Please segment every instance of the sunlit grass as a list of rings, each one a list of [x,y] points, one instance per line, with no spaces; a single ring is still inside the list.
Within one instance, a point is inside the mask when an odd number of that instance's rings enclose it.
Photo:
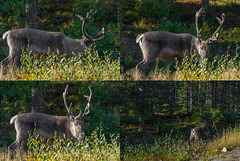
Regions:
[[[223,56],[216,56],[214,57],[212,62],[210,62],[206,59],[200,60],[198,60],[195,54],[191,57],[185,57],[181,66],[177,61],[175,68],[175,71],[171,71],[167,65],[165,68],[158,69],[157,65],[159,63],[156,63],[155,69],[146,74],[148,75],[145,77],[142,76],[141,73],[136,73],[136,69],[129,70],[125,73],[121,74],[121,79],[132,80],[158,80],[177,81],[200,80],[204,81],[215,80],[240,80],[240,57],[237,51],[238,47],[236,50],[236,54],[235,56],[231,56],[227,54]]]
[[[218,1],[214,0],[210,0],[209,2],[211,5],[215,5],[222,6],[228,5],[232,3],[240,4],[240,0],[224,0]],[[176,2],[187,3],[193,3],[200,4],[203,2],[200,0],[176,0]]]
[[[8,70],[4,72],[7,74],[2,75],[1,78],[3,80],[40,80],[63,81],[67,81],[76,80],[80,81],[89,80],[102,80],[100,81],[109,80],[120,80],[120,59],[112,60],[111,57],[111,53],[105,52],[103,57],[99,56],[98,52],[94,51],[92,54],[89,50],[82,54],[82,55],[67,59],[65,56],[57,54],[52,54],[48,53],[44,59],[39,59],[36,55],[31,53],[31,51],[24,54],[22,56],[20,60],[21,65],[20,69],[15,67],[14,66],[15,70]]]
[[[120,151],[119,136],[110,136],[110,141],[107,141],[104,134],[102,133],[102,129],[98,128],[92,132],[91,136],[86,136],[82,143],[75,143],[69,140],[55,138],[53,142],[48,144],[39,137],[29,139],[27,146],[27,151],[13,152],[12,156],[13,160],[17,160],[32,161],[32,160],[39,161],[45,160],[58,161],[63,161],[70,160],[68,161],[79,160],[84,160],[88,161],[97,160],[111,160],[115,161],[120,160]],[[5,150],[0,152],[0,160],[7,160],[7,151],[5,147]]]
[[[218,134],[210,140],[203,140],[195,143],[189,146],[188,142],[183,135],[174,136],[170,134],[166,134],[162,138],[156,139],[154,143],[141,143],[131,144],[127,142],[123,144],[124,149],[121,154],[122,160],[152,160],[156,159],[161,160],[200,160],[198,159],[208,160],[213,157],[219,157],[225,154],[221,152],[224,146],[228,151],[232,150],[240,146],[240,127],[238,126],[232,128],[228,128],[222,135]]]

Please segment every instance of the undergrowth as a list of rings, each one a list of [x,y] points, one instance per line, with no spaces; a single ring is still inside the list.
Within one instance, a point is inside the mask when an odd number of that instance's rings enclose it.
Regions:
[[[75,143],[71,140],[59,139],[55,137],[53,142],[49,144],[46,143],[46,141],[38,136],[29,139],[27,145],[27,151],[21,151],[19,156],[19,152],[15,152],[12,154],[13,160],[36,161],[48,160],[55,161],[63,161],[67,160],[71,161],[88,160],[120,160],[120,151],[119,136],[113,136],[115,135],[110,136],[111,140],[107,141],[103,133],[101,128],[97,128],[96,130],[91,133],[91,136],[86,136],[81,143]],[[1,155],[0,161],[6,159],[7,150],[4,152],[0,152],[3,153],[6,155]]]
[[[218,134],[210,140],[202,140],[191,145],[188,144],[188,140],[184,139],[183,135],[178,135],[176,136],[171,134],[166,134],[161,138],[155,139],[154,143],[140,143],[130,144],[127,140],[123,145],[123,149],[120,157],[124,160],[182,160],[198,160],[200,159],[205,160],[209,160],[212,158],[221,157],[225,155],[222,151],[224,147],[229,151],[234,149],[240,146],[240,130],[239,126],[235,126],[234,128],[230,127],[221,134]]]
[[[136,73],[135,69],[130,70],[125,73],[121,74],[121,79],[132,80],[163,80],[172,81],[179,80],[183,81],[190,80],[200,80],[204,81],[213,80],[239,80],[240,78],[240,62],[239,64],[240,56],[238,52],[239,48],[237,45],[236,49],[236,53],[235,56],[231,56],[227,53],[228,54],[220,56],[216,56],[211,59],[214,61],[209,61],[206,59],[201,59],[201,60],[197,58],[196,54],[194,54],[190,57],[185,57],[182,64],[176,63],[175,67],[175,71],[170,70],[169,66],[159,69],[158,67],[158,63],[156,63],[155,69],[151,71],[147,75],[146,77],[142,76],[141,77],[141,73]]]
[[[53,54],[49,52],[45,56],[45,58],[38,58],[36,54],[34,54],[30,51],[31,52],[25,52],[22,56],[20,60],[21,65],[19,69],[5,71],[6,75],[2,75],[2,80],[9,80],[7,79],[16,80],[40,80],[63,81],[67,81],[76,80],[80,81],[89,80],[102,80],[100,81],[109,80],[120,80],[120,59],[111,59],[113,53],[104,52],[104,56],[100,57],[97,51],[93,50],[92,54],[90,49],[81,55],[71,58],[67,58],[63,55],[57,54]]]

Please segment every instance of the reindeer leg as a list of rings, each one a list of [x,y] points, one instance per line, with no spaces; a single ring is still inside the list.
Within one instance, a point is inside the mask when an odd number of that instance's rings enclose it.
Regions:
[[[5,68],[10,62],[12,59],[12,57],[8,56],[8,57],[1,61],[1,71],[2,75]]]
[[[21,53],[21,49],[17,49],[11,48],[8,50],[10,50],[9,55],[8,57],[1,61],[1,72],[3,75],[3,72],[6,66],[8,66],[9,62],[10,63],[13,65],[17,64],[16,63],[20,58]]]

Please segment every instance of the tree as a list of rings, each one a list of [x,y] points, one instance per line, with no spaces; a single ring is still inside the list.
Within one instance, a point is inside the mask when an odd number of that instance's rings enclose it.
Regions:
[[[29,0],[27,4],[26,5],[26,15],[25,26],[26,28],[30,28],[37,29],[38,27],[38,14],[39,4],[38,0]]]
[[[32,112],[44,113],[45,110],[44,105],[43,90],[43,85],[41,84],[38,83],[40,82],[36,82],[35,86],[32,90]]]

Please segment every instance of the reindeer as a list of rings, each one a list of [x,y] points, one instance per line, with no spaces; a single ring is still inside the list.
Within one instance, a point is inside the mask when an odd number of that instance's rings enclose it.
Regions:
[[[58,138],[71,139],[75,142],[81,141],[85,136],[85,126],[86,122],[90,121],[90,118],[85,116],[90,112],[90,104],[92,96],[92,91],[89,85],[90,95],[88,96],[83,96],[87,98],[88,102],[83,114],[81,116],[81,109],[79,115],[75,116],[73,114],[71,111],[71,107],[72,103],[68,107],[66,96],[68,92],[68,85],[67,85],[63,94],[64,103],[68,113],[70,114],[70,117],[62,116],[54,116],[42,113],[24,113],[13,116],[10,120],[10,124],[14,123],[16,132],[16,141],[8,147],[8,160],[9,160],[13,151],[19,146],[21,150],[27,142],[29,135],[38,135],[46,139],[53,139],[56,134]]]
[[[208,127],[206,126],[206,122],[204,122],[204,125],[196,127],[195,127],[192,129],[191,130],[189,141],[189,145],[191,145],[193,142],[198,141],[201,139],[206,138],[204,139],[209,139],[210,137],[210,133]],[[215,122],[213,122],[212,128],[214,128],[215,124]]]
[[[58,53],[62,55],[65,54],[66,57],[69,58],[74,56],[74,54],[83,53],[91,44],[104,38],[104,36],[96,39],[93,39],[100,36],[104,33],[104,28],[98,33],[88,35],[85,30],[85,26],[88,21],[97,11],[92,10],[88,12],[85,18],[81,17],[83,16],[76,15],[79,19],[83,21],[82,26],[82,31],[84,39],[73,39],[59,32],[49,32],[36,29],[26,28],[15,29],[7,31],[3,35],[3,39],[7,39],[7,43],[9,47],[9,56],[1,61],[1,72],[3,72],[3,68],[7,66],[11,61],[13,65],[18,61],[23,51],[33,51],[39,56],[43,55],[49,52],[57,54]]]
[[[197,33],[197,37],[194,36],[188,33],[177,34],[168,32],[160,31],[154,31],[145,33],[138,35],[136,39],[136,43],[139,43],[143,56],[143,59],[136,67],[137,72],[141,72],[145,77],[146,73],[146,69],[151,62],[157,58],[165,62],[170,62],[179,61],[179,64],[182,64],[185,55],[190,56],[195,50],[198,58],[207,58],[209,53],[210,45],[213,41],[217,40],[218,35],[218,31],[219,31],[224,21],[225,16],[224,12],[221,16],[222,20],[216,17],[219,22],[220,26],[216,30],[211,38],[207,40],[203,40],[201,37],[201,31],[198,27],[198,19],[201,15],[203,11],[202,7],[196,14],[195,18],[195,22]]]

